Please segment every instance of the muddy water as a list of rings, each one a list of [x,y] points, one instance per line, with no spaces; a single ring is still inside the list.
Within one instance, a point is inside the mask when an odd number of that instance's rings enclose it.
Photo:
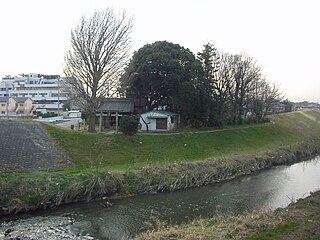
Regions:
[[[97,202],[86,204],[77,204],[65,206],[45,212],[20,216],[18,220],[6,219],[0,226],[0,236],[10,229],[11,233],[6,235],[15,237],[19,236],[22,239],[44,239],[126,239],[145,228],[145,222],[149,222],[156,218],[171,224],[181,223],[199,217],[214,217],[217,212],[242,212],[257,209],[274,209],[287,206],[291,201],[308,196],[309,192],[320,189],[320,156],[315,158],[288,166],[280,166],[225,182],[199,188],[184,190],[176,192],[114,200],[112,202],[113,206],[108,208],[104,207],[104,202]]]

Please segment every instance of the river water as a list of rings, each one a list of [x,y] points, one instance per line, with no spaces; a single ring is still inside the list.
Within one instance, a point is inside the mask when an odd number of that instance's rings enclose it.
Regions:
[[[0,233],[11,229],[13,236],[24,236],[27,240],[26,236],[34,236],[34,239],[85,239],[127,239],[146,227],[146,223],[156,219],[172,224],[179,224],[200,217],[214,217],[217,212],[222,213],[232,212],[237,213],[259,209],[274,209],[287,206],[291,202],[299,198],[307,197],[311,191],[320,190],[320,156],[288,166],[278,166],[249,175],[239,177],[235,179],[198,188],[165,193],[113,200],[113,206],[108,208],[104,207],[101,201],[85,204],[74,204],[64,206],[44,212],[40,212],[19,216],[18,220],[5,219],[0,227]]]

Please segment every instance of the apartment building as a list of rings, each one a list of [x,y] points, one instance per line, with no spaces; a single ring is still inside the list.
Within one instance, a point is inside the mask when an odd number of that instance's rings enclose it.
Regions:
[[[57,113],[63,109],[63,105],[68,99],[63,87],[66,82],[58,75],[46,75],[34,73],[28,74],[23,74],[16,76],[6,76],[2,78],[2,82],[0,84],[0,97],[25,98],[30,98],[33,102],[34,110],[39,111],[43,113]]]

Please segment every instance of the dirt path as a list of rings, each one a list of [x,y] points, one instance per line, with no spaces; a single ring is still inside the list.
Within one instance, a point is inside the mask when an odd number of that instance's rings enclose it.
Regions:
[[[58,148],[52,139],[42,127],[40,123],[36,122],[26,122],[4,121],[0,121],[0,172],[5,172],[15,170],[41,170],[71,164]]]
[[[204,134],[208,133],[221,132],[233,130],[239,130],[251,128],[258,126],[255,124],[251,124],[249,125],[241,125],[237,127],[226,128],[218,129],[207,130],[199,131],[190,131],[172,132],[145,132],[142,134],[147,135],[153,135],[157,136],[168,135],[172,135],[191,134]],[[261,124],[261,127],[265,127],[275,123],[271,121],[272,122],[269,122]]]
[[[316,121],[318,120],[314,117],[315,116],[309,115],[307,111],[299,111],[301,114],[305,116],[311,120],[316,122],[319,123],[320,123],[320,121]]]

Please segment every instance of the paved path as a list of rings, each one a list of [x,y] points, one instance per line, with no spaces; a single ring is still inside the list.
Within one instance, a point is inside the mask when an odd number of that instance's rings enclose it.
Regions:
[[[27,122],[5,121],[0,121],[0,172],[15,170],[39,170],[66,165],[69,161],[67,159],[58,149],[51,137],[47,133],[38,122]]]
[[[59,126],[63,127],[68,128],[70,129],[72,124],[73,126],[74,124],[75,130],[81,121],[82,123],[82,119],[80,118],[71,118],[69,119],[64,119],[64,121],[56,123],[57,126]]]

